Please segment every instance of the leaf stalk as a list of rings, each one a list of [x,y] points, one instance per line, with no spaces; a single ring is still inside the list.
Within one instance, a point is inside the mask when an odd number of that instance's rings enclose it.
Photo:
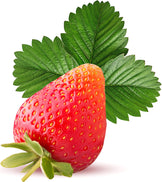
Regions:
[[[24,182],[37,170],[40,166],[40,162],[41,158],[39,158],[37,162],[35,164],[26,174],[22,179],[22,182]]]

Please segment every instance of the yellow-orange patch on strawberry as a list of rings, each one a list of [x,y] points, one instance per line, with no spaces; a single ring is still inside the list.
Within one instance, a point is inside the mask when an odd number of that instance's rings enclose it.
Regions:
[[[23,121],[26,122],[26,116],[24,116]]]
[[[36,124],[35,128],[38,129],[39,128],[39,124]]]
[[[30,124],[35,125],[36,121],[36,119],[35,119],[30,122],[32,123]]]
[[[76,131],[77,129],[77,127],[74,127],[73,130]]]
[[[87,146],[84,146],[83,150],[85,151],[89,148]]]
[[[44,112],[43,111],[39,113],[39,116],[43,116],[44,114]]]
[[[67,153],[64,153],[64,157],[67,157]]]
[[[52,108],[50,106],[47,110],[47,112],[50,112]]]
[[[78,151],[75,151],[74,154],[77,155]]]
[[[54,131],[54,129],[51,129],[51,133],[55,132]]]
[[[52,127],[54,123],[52,121],[49,126]]]
[[[67,118],[67,122],[68,121],[71,119],[69,115]]]
[[[50,114],[49,117],[49,119],[52,119],[53,118],[53,114]]]
[[[71,137],[70,140],[71,142],[73,139],[73,137]]]
[[[39,106],[39,102],[38,101],[34,103],[35,108],[36,107]]]
[[[85,133],[82,132],[80,132],[80,136],[81,136]]]
[[[34,116],[36,115],[36,111],[34,110],[32,113],[33,117]]]

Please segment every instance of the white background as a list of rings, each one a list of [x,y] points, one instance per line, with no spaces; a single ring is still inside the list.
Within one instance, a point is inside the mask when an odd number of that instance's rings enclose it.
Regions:
[[[13,85],[14,77],[12,76],[13,68],[14,52],[23,50],[21,48],[22,43],[31,45],[31,40],[36,39],[41,40],[44,35],[52,39],[56,36],[60,36],[60,33],[64,32],[63,22],[68,19],[69,12],[75,12],[76,8],[93,1],[91,0],[57,0],[5,0],[0,2],[0,81],[1,85],[0,90],[0,144],[5,143],[13,142],[13,137],[12,132],[14,117],[19,107],[25,100],[21,98],[22,94],[15,91],[16,87]],[[136,182],[151,181],[162,182],[162,97],[158,97],[158,102],[154,104],[154,107],[149,109],[148,113],[141,112],[141,117],[130,117],[130,122],[122,121],[118,120],[118,125],[107,122],[107,132],[104,147],[99,157],[90,167],[83,171],[75,174],[70,178],[60,176],[56,176],[53,181],[72,181],[82,182],[86,180],[97,181],[99,180],[113,182],[117,182],[121,181],[128,182]],[[111,5],[115,6],[116,9],[124,19],[127,30],[127,35],[129,38],[129,42],[127,46],[129,49],[129,54],[135,54],[137,59],[145,59],[147,65],[151,65],[162,83],[162,54],[162,21],[161,0],[147,1],[149,0],[138,0],[134,1],[126,0],[110,0]],[[19,173],[22,168],[12,169],[7,169],[0,167],[0,181],[4,181],[4,177],[6,181],[19,182],[23,174]],[[49,181],[40,172],[37,172],[27,181],[32,182],[38,181],[43,182]],[[17,150],[0,148],[0,161]]]

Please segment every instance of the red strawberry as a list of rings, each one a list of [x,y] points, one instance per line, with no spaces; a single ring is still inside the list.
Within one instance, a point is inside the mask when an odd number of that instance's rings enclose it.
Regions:
[[[90,165],[98,156],[103,146],[106,128],[105,96],[105,83],[104,76],[101,69],[97,66],[92,64],[84,64],[70,71],[56,80],[50,83],[41,90],[32,96],[24,102],[17,113],[14,124],[14,138],[16,143],[24,142],[24,134],[27,133],[31,139],[36,141],[49,152],[51,153],[53,160],[71,163],[72,166],[75,172],[83,169]]]

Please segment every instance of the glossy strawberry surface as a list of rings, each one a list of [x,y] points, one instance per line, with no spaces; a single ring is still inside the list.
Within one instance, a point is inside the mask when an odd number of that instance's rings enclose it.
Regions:
[[[17,112],[14,124],[14,140],[19,143],[24,141],[24,133],[27,132],[31,139],[39,142],[42,147],[43,147],[51,153],[53,159],[59,161],[70,162],[75,172],[83,169],[90,165],[98,156],[103,146],[105,136],[106,126],[105,97],[105,80],[102,71],[98,66],[91,64],[84,64],[68,72],[54,81],[50,83],[41,90],[26,100]]]

